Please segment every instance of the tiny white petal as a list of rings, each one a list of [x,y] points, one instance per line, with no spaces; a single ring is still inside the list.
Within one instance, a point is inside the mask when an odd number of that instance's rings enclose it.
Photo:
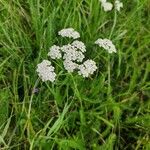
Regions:
[[[58,32],[58,36],[59,35],[63,37],[67,37],[71,38],[76,39],[80,37],[80,34],[72,28],[65,28],[67,29],[63,29]]]
[[[42,62],[37,65],[37,67],[36,71],[37,71],[39,76],[42,80],[43,81],[48,81],[48,80],[52,82],[54,82],[56,77],[56,75],[54,71],[54,67],[52,66],[50,61],[46,60],[43,60]]]
[[[61,54],[60,47],[59,46],[53,45],[50,49],[49,54],[48,52],[48,56],[49,56],[53,59],[59,59],[63,56]]]

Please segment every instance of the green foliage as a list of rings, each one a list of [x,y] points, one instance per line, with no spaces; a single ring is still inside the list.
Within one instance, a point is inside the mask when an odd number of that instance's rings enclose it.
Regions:
[[[104,12],[98,0],[21,0],[1,0],[0,3],[0,149],[48,150],[73,150],[88,150],[117,150],[121,149],[138,150],[150,150],[150,49],[150,30],[150,7],[149,0],[131,0],[124,1],[124,7],[115,15],[114,10],[110,12]],[[96,61],[98,68],[97,72],[89,78],[85,79],[75,74],[66,73],[61,67],[61,62],[52,62],[59,73],[58,78],[55,84],[48,82],[44,83],[38,79],[36,72],[36,65],[43,59],[48,59],[47,54],[50,46],[54,44],[62,45],[65,42],[56,34],[59,30],[66,27],[72,27],[81,33],[81,39],[86,43],[87,49],[86,57]],[[94,45],[94,41],[98,38],[109,38],[110,36],[117,49],[117,53],[110,56],[103,50]],[[38,93],[33,93],[35,87],[38,89]],[[110,73],[108,70],[110,66]]]
[[[8,91],[6,90],[1,90],[0,93],[0,123],[1,125],[4,124],[8,117],[8,113],[9,99]]]

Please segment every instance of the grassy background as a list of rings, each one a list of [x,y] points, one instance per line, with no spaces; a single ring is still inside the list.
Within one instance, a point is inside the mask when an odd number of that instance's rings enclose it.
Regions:
[[[103,11],[98,0],[4,0],[0,0],[0,149],[21,150],[48,150],[52,149],[69,150],[73,149],[84,150],[150,150],[150,0],[122,0],[124,7],[115,17],[115,11],[107,12]],[[86,57],[93,59],[97,62],[98,69],[96,73],[86,80],[76,74],[68,74],[59,67],[56,62],[53,62],[57,68],[59,75],[55,84],[48,82],[44,83],[37,78],[36,66],[41,60],[46,59],[49,47],[54,44],[62,45],[64,41],[57,36],[57,32],[66,27],[72,27],[81,33],[81,40],[86,43],[87,47]],[[99,48],[93,44],[96,39],[99,38],[111,38],[117,48],[118,52],[109,56],[105,50]],[[35,94],[31,93],[34,87],[38,88],[39,92]]]

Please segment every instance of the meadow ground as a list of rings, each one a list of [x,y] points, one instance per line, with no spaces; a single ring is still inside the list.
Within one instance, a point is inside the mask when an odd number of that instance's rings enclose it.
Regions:
[[[0,150],[48,150],[52,149],[55,150],[59,149],[66,150],[76,149],[81,150],[150,150],[150,0],[122,0],[124,6],[120,12],[110,11],[105,13],[98,0],[4,0],[0,0]],[[36,71],[37,64],[44,59],[49,59],[47,55],[50,46],[54,44],[60,44],[64,43],[58,35],[58,31],[67,27],[72,27],[81,33],[81,40],[86,44],[87,48],[86,57],[95,60],[98,67],[97,71],[89,78],[84,78],[75,73],[67,73],[62,66],[61,70],[56,62],[54,62],[60,74],[56,83],[46,82],[42,82],[38,77]],[[104,50],[95,46],[94,41],[99,38],[110,38],[117,47],[117,53],[109,54]],[[33,93],[35,86],[38,91]]]

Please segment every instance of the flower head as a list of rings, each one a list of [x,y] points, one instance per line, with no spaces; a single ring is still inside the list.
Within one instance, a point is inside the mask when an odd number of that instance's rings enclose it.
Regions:
[[[112,3],[108,2],[105,0],[100,0],[101,3],[103,8],[104,8],[104,11],[111,11],[113,7]]]
[[[67,29],[63,29],[58,32],[58,36],[59,35],[63,37],[67,37],[71,38],[76,39],[80,37],[80,34],[72,28],[65,28]]]
[[[62,52],[64,52],[63,59],[64,59],[67,60],[65,59],[73,61],[76,60],[76,48],[70,44],[66,45],[65,45],[61,47]]]
[[[97,68],[96,63],[92,60],[89,59],[87,60],[82,64],[78,66],[79,72],[78,70],[78,74],[84,76],[82,77],[87,77],[95,72]]]
[[[48,80],[52,82],[54,82],[56,77],[56,75],[54,71],[54,67],[52,66],[50,61],[46,60],[43,60],[42,62],[37,65],[37,70],[35,71],[37,71],[39,76],[42,80],[43,81],[48,81]]]
[[[105,12],[110,11],[111,11],[113,7],[113,5],[109,2],[105,2],[107,3],[103,3],[102,5],[104,9],[104,11],[107,11]]]
[[[77,63],[78,62],[82,62],[85,57],[83,53],[81,51],[77,51],[75,52],[76,58]]]
[[[123,3],[118,0],[115,0],[115,9],[118,11],[120,11],[121,8],[123,8]]]
[[[60,59],[62,57],[61,54],[60,47],[55,45],[53,45],[50,49],[49,54],[48,52],[48,56],[49,56],[53,59]]]
[[[114,44],[113,44],[111,40],[107,39],[99,39],[95,41],[95,44],[99,45],[99,47],[102,47],[110,53],[111,53],[115,52],[116,54],[116,49]]]
[[[73,61],[69,60],[65,59],[67,60],[64,60],[63,65],[64,63],[64,68],[69,72],[73,72],[76,68],[77,70],[78,64],[74,63]]]
[[[78,49],[82,52],[86,52],[86,48],[85,44],[81,41],[75,40],[71,45]]]
[[[69,51],[76,50],[76,48],[70,44],[66,44],[68,45],[64,45],[61,47],[61,51],[65,53],[68,53]]]
[[[77,48],[73,46],[70,44],[66,45],[65,45],[61,47],[61,49],[64,53],[63,58],[64,60],[68,60],[73,61],[82,62],[82,61],[84,58],[85,57],[81,51],[77,51]]]

